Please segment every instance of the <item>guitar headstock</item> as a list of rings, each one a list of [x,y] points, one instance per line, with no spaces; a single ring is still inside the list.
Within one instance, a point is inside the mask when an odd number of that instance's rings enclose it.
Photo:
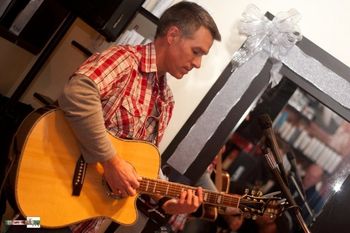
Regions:
[[[288,204],[285,199],[275,196],[281,192],[276,192],[263,195],[261,191],[252,190],[249,195],[249,190],[246,190],[244,195],[240,199],[239,207],[243,213],[244,217],[249,218],[256,219],[257,216],[268,215],[271,219],[275,218],[281,214],[285,210],[285,206]]]

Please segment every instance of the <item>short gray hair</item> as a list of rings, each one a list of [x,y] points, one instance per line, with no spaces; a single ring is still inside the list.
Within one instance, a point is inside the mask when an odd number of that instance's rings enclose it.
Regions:
[[[173,5],[164,12],[160,18],[155,37],[160,37],[165,35],[170,26],[177,26],[182,32],[186,37],[191,35],[202,26],[209,30],[214,40],[221,41],[221,36],[215,22],[211,16],[204,8],[193,2],[184,1]]]

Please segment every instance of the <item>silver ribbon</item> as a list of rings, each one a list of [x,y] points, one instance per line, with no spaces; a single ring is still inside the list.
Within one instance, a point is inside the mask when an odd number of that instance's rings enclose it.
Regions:
[[[246,35],[247,39],[242,48],[236,52],[233,57],[234,63],[237,63],[237,58],[239,59],[238,63],[239,65],[249,60],[252,55],[258,52],[262,51],[266,53],[272,58],[274,58],[274,63],[270,73],[271,73],[270,80],[272,84],[272,87],[278,84],[282,77],[279,73],[279,71],[282,66],[281,57],[286,56],[288,52],[296,43],[302,39],[302,36],[299,28],[297,24],[300,19],[300,14],[294,9],[292,9],[287,12],[280,12],[271,21],[254,5],[250,3],[242,15],[242,19],[240,20],[239,29],[240,34]]]
[[[299,28],[297,24],[300,19],[300,14],[294,9],[292,9],[287,12],[278,13],[271,22],[266,16],[265,17],[256,6],[251,4],[246,9],[242,16],[239,26],[239,32],[248,37],[245,43],[245,47],[253,54],[262,50],[268,53],[272,57],[280,60],[280,57],[285,55],[288,53],[289,49],[293,47],[297,41],[300,41],[302,37]]]
[[[349,81],[338,75],[326,67],[317,60],[307,55],[299,48],[299,47],[295,46],[289,51],[288,55],[282,58],[282,62],[297,74],[302,77],[321,91],[330,97],[344,107],[350,110],[350,85]]]

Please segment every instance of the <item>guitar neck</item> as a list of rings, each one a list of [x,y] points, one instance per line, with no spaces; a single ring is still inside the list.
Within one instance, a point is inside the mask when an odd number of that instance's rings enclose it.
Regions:
[[[142,178],[138,191],[142,193],[153,195],[159,194],[159,195],[168,197],[173,198],[179,198],[182,191],[188,190],[189,189],[195,191],[197,190],[197,188],[190,186],[172,182],[170,182],[163,180],[159,180],[147,178]],[[218,206],[229,207],[233,207],[238,208],[240,203],[240,197],[238,196],[228,194],[224,193],[220,193],[203,189],[203,200],[204,204],[208,204]]]

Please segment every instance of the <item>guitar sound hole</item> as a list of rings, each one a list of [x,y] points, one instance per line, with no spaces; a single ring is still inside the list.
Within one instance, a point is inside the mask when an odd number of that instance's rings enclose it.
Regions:
[[[102,185],[104,186],[107,196],[114,199],[122,199],[121,195],[119,194],[114,193],[108,183],[103,177],[102,180]]]

